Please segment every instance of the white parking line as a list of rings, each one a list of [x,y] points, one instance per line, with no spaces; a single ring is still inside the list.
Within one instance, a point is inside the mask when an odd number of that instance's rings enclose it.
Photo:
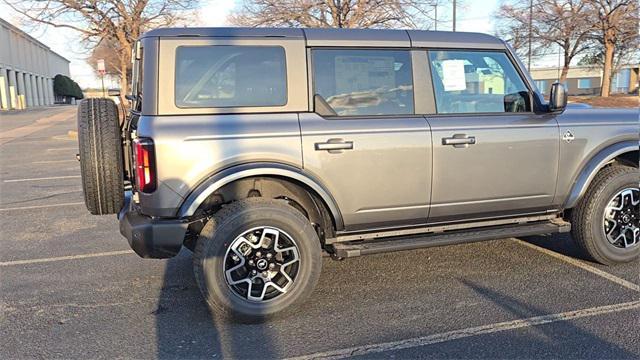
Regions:
[[[55,163],[59,163],[74,162],[79,163],[77,159],[67,159],[65,160],[55,160],[37,161],[33,161],[32,164],[44,164]]]
[[[135,253],[131,250],[122,250],[120,251],[116,251],[95,253],[76,255],[58,257],[44,258],[35,259],[19,260],[3,262],[0,262],[0,266],[10,266],[30,264],[42,263],[81,259],[89,258],[110,256],[130,254]]]
[[[361,356],[425,346],[455,340],[489,334],[510,330],[542,325],[546,324],[583,318],[636,309],[640,308],[640,301],[633,301],[624,303],[596,307],[554,314],[532,317],[457,330],[415,338],[383,343],[360,346],[324,352],[320,352],[297,357],[290,359],[338,359],[356,356]]]
[[[50,148],[45,150],[48,151],[61,151],[76,150],[77,152],[78,148],[76,147],[70,147],[68,148]]]
[[[26,206],[22,207],[6,208],[0,208],[0,212],[4,211],[25,210],[35,209],[46,208],[57,207],[72,206],[81,205],[85,203],[83,202],[75,202],[71,203],[64,203],[56,204],[42,205]]]
[[[59,176],[51,177],[33,178],[13,179],[2,181],[5,183],[25,182],[32,181],[40,181],[51,180],[62,179],[79,178],[82,176],[78,175],[72,175],[70,176]]]
[[[640,292],[640,285],[634,283],[611,274],[581,261],[559,253],[547,249],[527,242],[519,239],[513,239],[518,243],[563,261],[587,271],[634,291]]]

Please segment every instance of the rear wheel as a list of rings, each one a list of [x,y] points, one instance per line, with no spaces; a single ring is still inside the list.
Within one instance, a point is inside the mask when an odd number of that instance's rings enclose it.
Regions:
[[[639,170],[633,167],[618,165],[614,165],[601,170],[594,180],[572,215],[572,237],[577,244],[590,259],[608,265],[632,261],[640,256],[640,207]]]
[[[94,215],[114,214],[119,212],[124,203],[122,151],[122,143],[119,125],[118,110],[116,105],[111,99],[86,99],[81,102],[78,108],[78,135],[82,183],[86,207]]]
[[[312,292],[319,277],[321,266],[321,253],[320,242],[316,233],[310,222],[298,211],[290,206],[285,201],[259,198],[251,198],[232,203],[221,210],[205,225],[197,242],[194,257],[194,269],[196,280],[211,310],[248,321],[256,321],[271,317],[304,301]]]

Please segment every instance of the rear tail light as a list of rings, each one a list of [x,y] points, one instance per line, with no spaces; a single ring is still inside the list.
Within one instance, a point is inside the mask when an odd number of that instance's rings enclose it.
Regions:
[[[156,177],[155,158],[153,141],[151,139],[143,138],[138,138],[133,141],[135,154],[134,158],[135,162],[136,185],[138,190],[145,193],[149,193],[155,191],[156,187]]]

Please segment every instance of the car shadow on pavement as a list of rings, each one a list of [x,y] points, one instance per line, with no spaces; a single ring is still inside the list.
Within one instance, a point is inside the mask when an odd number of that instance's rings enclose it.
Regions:
[[[515,330],[501,332],[488,336],[499,341],[496,345],[493,354],[483,353],[477,353],[478,357],[518,358],[523,356],[530,358],[550,357],[555,358],[614,358],[618,359],[629,358],[636,358],[637,354],[631,353],[615,344],[601,338],[597,335],[581,328],[570,321],[561,320],[552,324],[545,324],[527,328],[527,331],[534,331],[536,336]],[[546,315],[549,313],[541,308],[523,302],[507,294],[489,288],[469,280],[458,278],[459,281],[480,296],[490,301],[513,315],[514,320]],[[469,357],[470,351],[461,348],[457,354],[455,350],[446,352],[447,356],[452,358]],[[482,342],[490,339],[477,339]],[[457,346],[451,346],[447,349],[455,348]]]
[[[210,358],[245,358],[250,354],[259,354],[259,358],[274,358],[278,356],[270,338],[269,323],[249,324],[234,323],[210,312],[207,305],[198,288],[193,274],[192,263],[193,259],[190,251],[183,248],[179,255],[167,261],[164,274],[164,281],[156,308],[152,313],[156,318],[156,328],[157,358],[163,359]]]
[[[522,240],[558,253],[581,260],[589,261],[574,242],[571,237],[570,233],[559,233],[561,234],[547,235],[542,235],[530,236],[519,238]]]

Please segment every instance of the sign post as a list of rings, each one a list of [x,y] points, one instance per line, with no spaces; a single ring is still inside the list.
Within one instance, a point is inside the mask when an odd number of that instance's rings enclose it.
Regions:
[[[100,73],[102,86],[103,97],[106,97],[105,89],[104,84],[104,76],[106,73],[106,71],[104,59],[99,59],[97,62],[97,68],[99,75]]]

